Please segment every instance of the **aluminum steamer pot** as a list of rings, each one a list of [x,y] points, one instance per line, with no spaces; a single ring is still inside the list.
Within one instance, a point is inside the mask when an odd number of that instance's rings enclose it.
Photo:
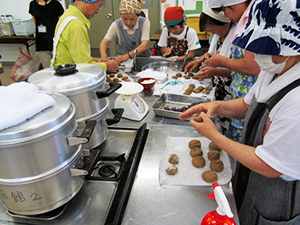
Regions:
[[[86,121],[92,119],[96,119],[98,122],[91,141],[83,146],[84,148],[91,149],[101,144],[107,138],[107,126],[105,122],[109,106],[109,101],[107,97],[109,96],[122,86],[118,83],[110,83],[108,88],[106,81],[106,74],[101,67],[91,64],[67,64],[41,70],[35,73],[29,77],[28,81],[38,86],[39,90],[49,94],[60,93],[68,97],[75,106],[76,108],[76,113],[75,118],[79,121]],[[121,118],[121,111],[118,111],[114,120],[116,124]]]
[[[83,134],[87,134],[87,136],[73,137],[72,134],[76,133],[77,123],[75,117],[76,108],[66,96],[57,94],[52,96],[55,100],[55,105],[44,110],[20,124],[4,130],[0,132],[0,198],[4,206],[13,213],[24,215],[35,215],[50,211],[66,203],[79,191],[83,184],[86,171],[81,171],[77,169],[82,167],[83,162],[81,144],[87,142],[96,123],[96,121],[89,122],[94,125],[85,129]]]

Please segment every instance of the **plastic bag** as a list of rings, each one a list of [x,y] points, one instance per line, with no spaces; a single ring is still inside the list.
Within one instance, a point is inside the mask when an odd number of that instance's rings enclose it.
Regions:
[[[40,61],[41,60],[32,58],[32,57],[24,52],[21,52],[20,56],[18,58],[13,66],[10,75],[13,80],[18,81],[26,80],[29,76],[37,71],[38,71],[40,65]]]

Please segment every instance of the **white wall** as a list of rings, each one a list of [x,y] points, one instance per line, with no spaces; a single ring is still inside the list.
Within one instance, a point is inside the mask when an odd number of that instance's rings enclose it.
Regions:
[[[0,15],[12,15],[14,19],[27,19],[31,18],[31,16],[28,12],[29,8],[29,4],[31,0],[0,0]],[[25,45],[21,44],[0,44],[0,53],[2,57],[1,61],[6,62],[14,62],[17,58],[19,55],[19,50],[27,51]],[[59,0],[65,9],[65,1],[70,1],[68,0]],[[33,52],[34,48],[34,44],[29,51]]]

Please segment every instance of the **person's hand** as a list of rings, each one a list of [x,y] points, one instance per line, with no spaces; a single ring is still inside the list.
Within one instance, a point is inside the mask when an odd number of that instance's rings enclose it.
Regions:
[[[115,60],[109,60],[104,63],[107,65],[107,70],[114,72],[117,72],[119,68],[119,63]]]
[[[202,72],[197,74],[196,75],[200,78],[205,79],[213,77],[216,73],[215,74],[216,68],[214,68],[206,66],[207,67],[200,67],[203,69],[199,70]]]
[[[129,59],[129,58],[128,54],[123,54],[125,55],[118,55],[113,59],[119,63],[127,60]]]
[[[221,58],[222,56],[218,54],[214,53],[209,53],[209,58],[208,58],[203,62],[207,65],[206,66],[215,67],[220,67],[221,65]],[[204,68],[205,66],[201,66],[200,69]]]
[[[199,66],[200,62],[197,60],[199,59],[195,60],[194,60],[190,62],[185,66],[184,71],[185,74],[191,72]]]
[[[200,114],[202,112],[206,113],[210,118],[215,112],[218,106],[216,102],[217,101],[211,101],[213,102],[203,103],[199,104],[194,106],[190,108],[186,111],[180,114],[180,119],[183,120],[187,119],[191,117],[195,114]]]
[[[174,56],[176,57],[164,58],[164,59],[171,62],[176,62],[178,60],[178,56]]]
[[[211,140],[212,140],[213,136],[215,136],[217,132],[218,134],[219,132],[216,127],[214,123],[208,115],[203,112],[202,111],[200,115],[203,120],[202,122],[197,122],[193,119],[191,119],[189,123],[192,125],[199,134],[204,136]]]
[[[173,46],[169,47],[171,48],[165,48],[165,53],[164,51],[163,57],[167,57],[168,56],[172,53]]]
[[[108,57],[102,57],[100,58],[101,62],[107,62],[109,60]]]

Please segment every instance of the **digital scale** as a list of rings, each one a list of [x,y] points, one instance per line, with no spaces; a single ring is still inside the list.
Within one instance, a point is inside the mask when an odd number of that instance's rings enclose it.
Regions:
[[[136,95],[142,91],[143,91],[143,86],[140,84],[132,82],[122,82],[122,87],[115,92],[115,93],[119,94],[115,101],[115,108],[123,108],[124,110],[122,117],[128,119],[136,121],[140,121],[146,116],[149,111],[149,107],[147,103],[138,95]]]

